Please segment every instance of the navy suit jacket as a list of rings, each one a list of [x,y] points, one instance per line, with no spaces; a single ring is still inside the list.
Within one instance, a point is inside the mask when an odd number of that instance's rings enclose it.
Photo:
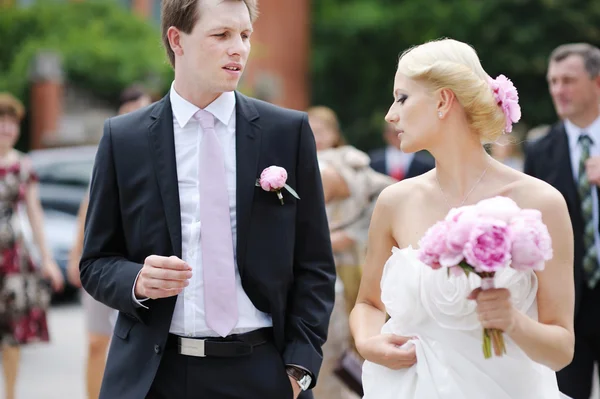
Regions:
[[[314,386],[322,360],[322,346],[325,342],[334,299],[335,270],[314,139],[305,113],[285,109],[236,93],[237,227],[237,261],[244,290],[258,309],[272,315],[274,339],[285,364],[299,365],[312,372]],[[97,154],[91,182],[83,252],[80,265],[82,286],[97,300],[119,311],[102,386],[101,399],[137,399],[145,397],[150,388],[160,362],[168,335],[176,297],[146,301],[147,309],[135,306],[132,296],[132,287],[146,257],[152,254],[181,257],[181,223],[171,103],[168,94],[160,101],[136,112],[107,120]],[[296,190],[301,200],[285,193],[283,206],[275,195],[254,185],[262,170],[271,165],[281,166],[288,171],[288,184]]]

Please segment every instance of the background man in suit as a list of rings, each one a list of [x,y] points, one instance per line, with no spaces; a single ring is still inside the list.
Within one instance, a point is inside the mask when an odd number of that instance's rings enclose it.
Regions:
[[[99,147],[92,179],[83,253],[80,266],[82,286],[96,299],[119,311],[100,395],[101,399],[179,399],[194,398],[261,399],[294,397],[311,398],[322,359],[322,352],[334,299],[335,272],[314,139],[305,113],[282,109],[234,92],[249,55],[252,24],[257,12],[255,0],[164,0],[162,4],[162,37],[176,77],[169,93],[159,102],[135,112],[107,120]],[[274,164],[287,170],[287,183],[299,193],[300,200],[283,190],[283,204],[275,193],[255,185],[263,170]]]
[[[374,150],[369,154],[371,159],[371,166],[374,170],[400,180],[417,176],[431,170],[434,166],[434,161],[430,154],[426,152],[421,152],[408,154],[401,151],[400,146],[400,139],[393,126],[386,122],[384,128],[383,137],[388,146]]]
[[[574,399],[589,399],[591,391],[594,364],[600,361],[600,266],[600,258],[598,187],[600,183],[600,111],[598,105],[600,101],[600,49],[587,44],[569,44],[558,47],[551,53],[547,77],[552,98],[558,115],[563,120],[555,124],[545,136],[528,146],[524,169],[526,173],[546,181],[561,191],[567,203],[574,231],[575,244],[575,328],[576,342],[573,362],[557,374],[560,390]]]

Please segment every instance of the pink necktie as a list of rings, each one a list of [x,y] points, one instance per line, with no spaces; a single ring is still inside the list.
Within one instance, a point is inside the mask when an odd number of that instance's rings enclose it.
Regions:
[[[238,317],[235,283],[233,240],[231,228],[229,202],[223,149],[217,137],[214,126],[214,116],[207,111],[199,110],[195,115],[202,127],[200,150],[199,175],[200,212],[201,230],[200,238],[202,253],[206,322],[208,326],[222,337],[227,336],[236,325]]]

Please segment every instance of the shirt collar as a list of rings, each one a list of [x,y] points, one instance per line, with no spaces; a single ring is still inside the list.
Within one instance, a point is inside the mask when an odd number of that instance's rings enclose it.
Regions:
[[[225,125],[228,125],[235,109],[236,103],[235,93],[231,91],[222,93],[221,95],[206,107],[205,110],[213,114],[219,121]],[[173,114],[174,117],[181,128],[184,128],[194,115],[200,108],[186,100],[177,93],[173,83],[170,90],[170,98]]]
[[[592,140],[594,144],[600,144],[600,116],[588,126],[584,128],[580,128],[570,121],[571,120],[566,119],[564,123],[566,132],[569,140],[569,144],[571,148],[575,147],[578,143],[579,138],[582,133],[586,133]]]

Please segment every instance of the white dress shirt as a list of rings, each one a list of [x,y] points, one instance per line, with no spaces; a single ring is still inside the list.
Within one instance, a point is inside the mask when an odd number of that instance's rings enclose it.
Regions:
[[[585,133],[593,140],[590,149],[590,157],[595,156],[600,156],[600,116],[589,126],[583,129],[575,125],[570,120],[565,120],[565,128],[568,138],[573,175],[577,186],[579,171],[579,165],[581,157],[581,147],[578,141],[581,134]],[[599,211],[599,204],[598,191],[594,189],[592,192],[593,216],[595,231],[595,243],[597,250],[599,263],[600,261],[600,235],[598,229],[600,216]]]
[[[182,336],[197,337],[219,336],[207,326],[205,319],[202,260],[200,207],[199,192],[199,150],[203,132],[199,122],[192,117],[200,109],[177,94],[172,84],[170,98],[173,114],[174,137],[181,217],[182,249],[182,259],[192,267],[192,275],[189,285],[178,295],[170,327],[170,333]],[[223,149],[227,179],[231,225],[234,247],[235,271],[239,319],[231,334],[237,334],[272,326],[271,316],[256,309],[243,289],[237,265],[236,242],[237,225],[236,212],[236,118],[235,112],[236,100],[234,92],[225,92],[204,109],[215,116],[215,130]]]
[[[386,170],[390,173],[395,170],[400,169],[403,171],[403,175],[407,174],[411,163],[414,157],[414,153],[405,153],[398,148],[390,145],[388,145],[385,150]]]

